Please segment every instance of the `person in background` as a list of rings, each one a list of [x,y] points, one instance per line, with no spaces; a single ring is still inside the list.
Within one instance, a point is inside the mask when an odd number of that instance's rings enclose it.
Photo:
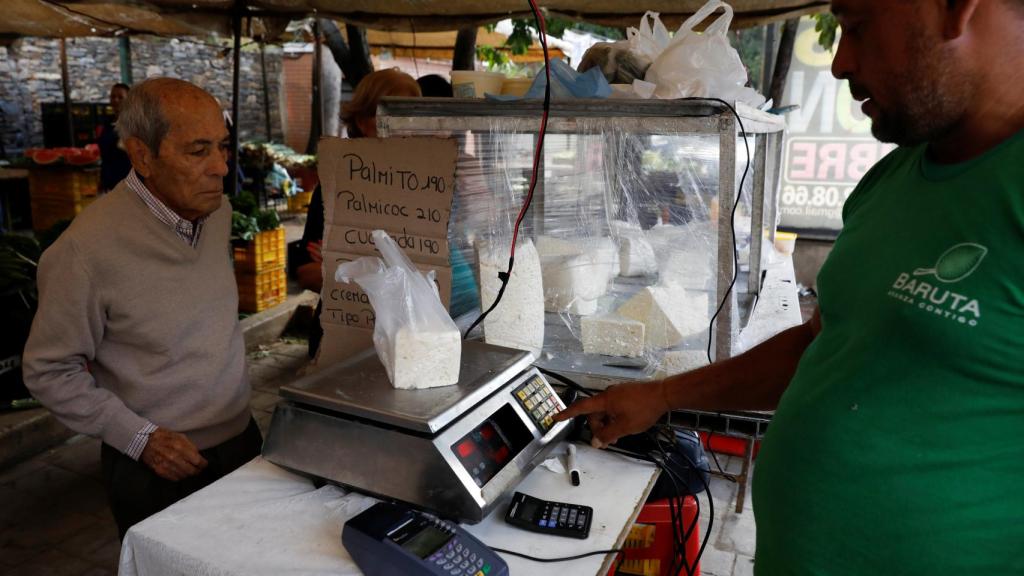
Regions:
[[[453,97],[453,89],[451,83],[438,74],[431,74],[417,78],[416,82],[420,86],[423,97]]]
[[[376,137],[376,111],[380,100],[386,96],[420,97],[421,93],[420,87],[412,77],[395,69],[388,69],[371,73],[362,79],[356,88],[352,99],[342,106],[342,119],[349,138]],[[321,188],[318,184],[313,193],[307,211],[307,218],[301,242],[306,250],[306,259],[295,268],[299,286],[319,293],[322,288],[322,244],[325,222],[324,207]],[[315,357],[323,334],[319,319],[322,311],[322,301],[317,307],[309,336],[309,357]]]
[[[465,201],[458,196],[465,191],[461,184],[455,188],[451,212],[451,226],[449,230],[449,257],[452,270],[452,290],[449,309],[451,317],[456,318],[480,306],[479,290],[473,269],[460,247],[459,237],[454,225],[461,210],[465,208]],[[453,97],[452,85],[440,75],[433,74],[420,77],[416,80],[420,87],[424,97],[447,98]],[[468,166],[476,164],[477,160],[471,156],[461,153],[458,162],[461,171]]]
[[[1024,247],[1024,52],[1024,0],[832,0],[842,32],[831,69],[837,78],[849,80],[851,93],[871,120],[874,137],[900,145],[866,174],[843,206],[844,227],[818,277],[819,307],[808,323],[785,331],[744,354],[662,380],[620,385],[568,407],[555,420],[586,414],[599,445],[650,428],[668,409],[777,410],[761,447],[752,489],[757,541],[754,572],[759,575],[976,574],[1024,574],[1024,490]]]
[[[127,84],[117,83],[110,89],[109,102],[115,117],[100,127],[97,139],[101,158],[100,181],[100,193],[105,193],[111,190],[122,180],[127,176],[131,169],[131,163],[128,155],[120,146],[117,124],[122,108],[122,104],[129,92],[130,88]]]
[[[237,315],[238,295],[228,249],[232,210],[223,195],[222,182],[227,170],[228,133],[215,98],[194,84],[170,78],[151,78],[130,90],[117,125],[134,169],[114,189],[86,208],[40,259],[38,270],[39,305],[24,352],[23,377],[30,392],[64,424],[79,433],[100,437],[103,479],[120,537],[134,524],[207,485],[260,454],[262,438],[249,407],[251,393],[242,334]]]

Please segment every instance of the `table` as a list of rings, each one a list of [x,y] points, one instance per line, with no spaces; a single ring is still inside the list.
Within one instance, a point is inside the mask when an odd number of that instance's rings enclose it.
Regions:
[[[313,574],[354,575],[361,574],[342,545],[340,537],[343,523],[375,503],[376,499],[329,485],[317,489],[309,479],[296,475],[258,457],[235,472],[129,529],[122,546],[119,570],[121,576],[168,574],[209,575]],[[653,487],[659,471],[650,464],[580,445],[577,458],[582,475],[581,486],[572,487],[567,476],[538,466],[516,489],[540,498],[591,505],[595,510],[589,539],[579,540],[541,535],[516,529],[503,522],[503,507],[467,530],[489,545],[541,557],[556,557],[619,547]],[[513,575],[607,574],[614,557],[599,555],[564,563],[538,563],[503,554]],[[555,453],[564,453],[565,447],[555,447]]]

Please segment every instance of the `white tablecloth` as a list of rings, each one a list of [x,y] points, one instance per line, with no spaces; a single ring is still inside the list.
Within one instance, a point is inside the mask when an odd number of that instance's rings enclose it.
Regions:
[[[377,501],[373,498],[331,486],[316,489],[310,481],[258,457],[230,475],[129,529],[121,549],[120,576],[180,574],[189,576],[254,575],[361,575],[341,543],[342,524]],[[540,498],[590,505],[595,510],[589,539],[579,540],[534,534],[511,527],[503,521],[503,507],[467,530],[489,545],[545,557],[566,556],[615,547],[622,540],[656,478],[657,470],[652,466],[615,454],[579,445],[578,463],[582,473],[581,487],[572,487],[566,473],[557,474],[542,467],[533,471],[517,489]],[[542,564],[505,555],[512,575],[600,574],[612,559],[601,555],[565,563]]]

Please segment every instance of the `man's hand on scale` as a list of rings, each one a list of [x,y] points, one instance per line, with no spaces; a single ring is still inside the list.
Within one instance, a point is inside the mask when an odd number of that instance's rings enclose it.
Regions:
[[[641,432],[650,428],[670,408],[665,399],[662,380],[650,382],[638,382],[616,385],[597,395],[579,400],[554,416],[554,421],[561,421],[581,415],[587,415],[593,436],[592,445],[599,448],[606,447],[623,436]]]
[[[205,468],[208,463],[200,454],[196,446],[183,434],[158,427],[150,436],[140,457],[141,461],[153,470],[156,474],[165,479],[176,482],[195,475]]]

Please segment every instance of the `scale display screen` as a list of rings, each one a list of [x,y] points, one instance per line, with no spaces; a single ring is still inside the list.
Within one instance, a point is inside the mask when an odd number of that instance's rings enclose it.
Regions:
[[[451,539],[451,534],[443,531],[433,526],[427,525],[410,537],[405,542],[401,543],[402,548],[414,555],[420,558],[425,558],[432,554]]]
[[[482,487],[512,460],[529,442],[532,438],[524,423],[517,417],[511,406],[506,405],[468,434],[450,447],[460,462],[473,479],[478,487]]]

